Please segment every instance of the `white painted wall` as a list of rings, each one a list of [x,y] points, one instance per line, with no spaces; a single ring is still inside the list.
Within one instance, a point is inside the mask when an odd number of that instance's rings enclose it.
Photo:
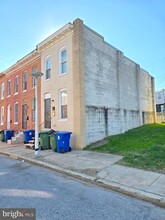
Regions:
[[[92,30],[85,26],[84,27],[84,61],[85,83],[85,96],[86,118],[86,143],[89,144],[105,137],[108,135],[112,135],[124,132],[132,128],[140,126],[143,122],[148,123],[154,122],[154,118],[153,114],[154,108],[153,98],[152,78],[149,74],[140,68],[136,63],[125,57],[122,53],[112,46],[106,43],[102,37]]]

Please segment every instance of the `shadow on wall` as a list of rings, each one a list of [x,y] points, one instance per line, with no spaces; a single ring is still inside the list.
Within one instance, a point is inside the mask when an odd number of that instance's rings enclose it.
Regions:
[[[112,135],[123,133],[128,130],[136,127],[141,126],[140,117],[144,118],[143,119],[143,123],[153,123],[153,118],[154,113],[150,112],[143,112],[141,116],[139,110],[131,110],[116,108],[101,107],[95,106],[86,106],[86,138],[87,144],[93,143],[106,137]]]

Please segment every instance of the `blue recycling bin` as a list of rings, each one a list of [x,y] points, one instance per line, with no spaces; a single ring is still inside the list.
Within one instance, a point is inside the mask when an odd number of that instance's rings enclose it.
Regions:
[[[31,129],[32,130],[25,130],[23,131],[24,135],[24,143],[28,143],[28,141],[32,140],[35,135],[35,131]]]
[[[11,139],[14,135],[14,130],[10,130],[6,129],[5,131],[4,129],[4,138],[5,142],[6,142]]]
[[[55,132],[56,137],[57,151],[58,153],[62,153],[66,152],[71,151],[70,142],[70,136],[72,133],[73,132],[61,131],[59,132]]]

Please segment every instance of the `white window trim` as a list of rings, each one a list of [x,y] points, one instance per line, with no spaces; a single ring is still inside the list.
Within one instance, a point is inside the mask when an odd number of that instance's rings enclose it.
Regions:
[[[26,92],[27,91],[27,87],[26,89],[23,89],[23,83],[24,85],[23,80],[23,76],[26,75],[27,76],[26,87],[29,85],[27,85],[28,83],[28,75],[26,71],[24,73],[23,71],[22,80],[22,92]]]
[[[1,107],[1,119],[0,117],[1,121],[1,125],[5,124],[4,123],[4,106]],[[3,121],[2,118],[2,114],[3,116]],[[3,111],[2,110],[3,108]],[[3,112],[3,115],[2,113]]]
[[[45,57],[44,62],[44,80],[47,81],[51,80],[52,68],[52,63],[51,56],[49,55]],[[46,79],[46,63],[49,59],[50,61],[51,66],[50,71],[50,78]]]
[[[7,97],[10,97],[11,93],[11,80],[12,79],[8,80],[7,85]],[[10,81],[10,95],[8,95],[8,84]]]
[[[58,121],[64,121],[62,122],[67,121],[68,121],[68,91],[65,87],[64,89],[60,89],[59,92],[58,96],[59,102],[59,117]],[[67,118],[61,118],[61,93],[62,91],[66,91],[67,93]]]
[[[14,79],[14,95],[17,95],[19,93],[17,92],[19,91],[15,92],[15,79],[18,78],[19,80],[19,77],[17,75]],[[18,80],[18,82],[19,82],[19,81]]]
[[[18,120],[16,123],[15,120],[15,105],[17,104],[18,106],[18,102],[15,102],[14,105],[14,124],[18,124]]]
[[[66,53],[68,54],[67,50],[67,47],[65,46],[59,49],[59,67],[58,76],[63,76],[67,74],[68,72],[68,65],[67,66],[67,71],[64,73],[62,73],[61,66],[61,52],[65,50],[66,50]],[[66,63],[68,64],[68,55],[67,56],[66,59]]]
[[[47,99],[51,98],[51,93],[47,92],[49,93],[45,93],[44,96],[44,100]]]
[[[3,82],[1,85],[1,99],[2,101],[4,98],[4,94],[3,93],[6,91],[5,90],[5,84]],[[2,84],[3,86],[3,92],[2,92]],[[2,93],[3,95],[2,97]]]

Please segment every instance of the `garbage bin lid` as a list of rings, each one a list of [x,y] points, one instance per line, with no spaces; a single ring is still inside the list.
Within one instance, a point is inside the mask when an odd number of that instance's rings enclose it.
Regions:
[[[72,134],[72,132],[64,131],[59,131],[54,133],[58,135],[59,134],[63,135],[61,134]]]

